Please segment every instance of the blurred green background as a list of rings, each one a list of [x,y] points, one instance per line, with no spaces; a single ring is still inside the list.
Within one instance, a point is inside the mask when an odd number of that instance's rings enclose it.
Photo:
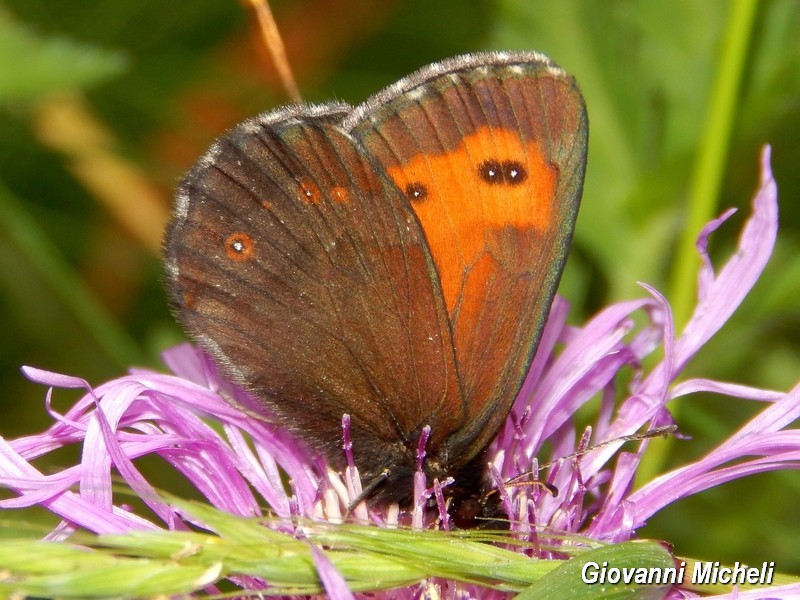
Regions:
[[[786,390],[800,379],[800,5],[794,0],[696,2],[692,0],[481,1],[445,0],[282,0],[272,4],[302,91],[308,101],[339,99],[355,103],[420,66],[459,53],[488,49],[537,49],[577,76],[585,94],[591,126],[588,173],[576,238],[561,291],[572,303],[575,324],[609,302],[644,295],[637,280],[656,286],[676,305],[682,323],[693,292],[695,260],[680,253],[706,220],[732,205],[742,209],[712,240],[712,255],[720,261],[729,255],[756,187],[760,146],[773,144],[773,166],[779,189],[781,224],[778,246],[763,278],[735,316],[693,363],[687,373]],[[23,380],[18,367],[25,364],[81,376],[94,384],[123,373],[130,364],[159,368],[159,350],[184,339],[168,312],[162,288],[159,243],[175,182],[213,139],[241,119],[286,102],[247,8],[233,0],[197,0],[165,3],[152,0],[8,0],[0,4],[0,320],[0,431],[7,439],[40,430],[49,422],[43,410],[44,389]],[[750,478],[680,502],[656,517],[641,534],[670,540],[679,554],[726,562],[776,560],[778,571],[800,572],[800,525],[797,518],[800,474],[784,472]],[[682,403],[680,429],[694,439],[667,444],[666,465],[677,465],[712,448],[758,407],[734,400],[704,397]],[[75,396],[58,391],[56,405],[66,407]]]

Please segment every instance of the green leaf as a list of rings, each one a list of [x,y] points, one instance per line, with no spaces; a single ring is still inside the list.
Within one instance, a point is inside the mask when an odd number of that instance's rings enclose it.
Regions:
[[[517,596],[519,600],[533,599],[540,600],[569,600],[634,598],[638,600],[659,600],[665,597],[671,586],[667,585],[626,583],[587,583],[584,578],[585,573],[589,574],[606,564],[608,568],[636,569],[639,574],[646,573],[651,569],[661,570],[675,567],[673,559],[669,552],[656,542],[640,542],[636,541],[603,547],[583,553],[563,563]]]
[[[48,93],[87,87],[101,82],[123,71],[127,61],[122,53],[98,48],[62,37],[45,37],[14,21],[6,14],[0,12],[0,102],[10,102],[29,101]]]

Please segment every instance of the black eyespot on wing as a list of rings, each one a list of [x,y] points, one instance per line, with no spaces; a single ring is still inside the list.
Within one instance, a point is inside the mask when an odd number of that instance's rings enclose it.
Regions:
[[[523,183],[528,177],[527,171],[524,166],[520,161],[512,160],[505,160],[501,161],[493,159],[489,159],[481,163],[478,168],[479,177],[485,182],[494,185],[510,185],[514,186]]]
[[[502,161],[501,168],[503,182],[509,185],[518,185],[524,182],[528,176],[527,171],[521,162],[510,160]]]
[[[478,170],[479,177],[485,182],[491,184],[499,184],[503,182],[504,177],[503,172],[503,168],[500,162],[496,160],[486,160],[479,165]]]
[[[428,195],[427,187],[422,182],[412,182],[405,187],[404,192],[410,201],[415,202],[424,200]]]

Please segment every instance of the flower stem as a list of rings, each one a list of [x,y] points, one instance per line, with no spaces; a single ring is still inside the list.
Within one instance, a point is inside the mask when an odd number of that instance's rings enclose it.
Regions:
[[[710,96],[704,130],[702,134],[689,193],[688,217],[679,243],[670,283],[670,298],[678,331],[688,321],[696,292],[695,275],[698,269],[699,259],[695,246],[696,238],[703,225],[714,216],[725,167],[745,63],[750,42],[758,4],[756,0],[736,0],[732,2],[717,73]]]

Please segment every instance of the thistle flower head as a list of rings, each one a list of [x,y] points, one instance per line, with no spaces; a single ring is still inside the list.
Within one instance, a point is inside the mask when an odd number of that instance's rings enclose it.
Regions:
[[[488,472],[517,539],[535,540],[543,531],[579,535],[605,542],[629,541],[650,517],[674,501],[728,481],[764,471],[797,468],[800,463],[800,431],[789,427],[800,415],[800,386],[786,393],[703,379],[677,380],[685,366],[733,313],[760,275],[772,251],[777,229],[777,198],[766,149],[763,156],[761,183],[734,255],[717,271],[706,254],[710,236],[730,215],[730,211],[708,224],[697,241],[700,255],[699,296],[691,319],[681,333],[675,333],[668,301],[646,284],[644,298],[611,305],[580,327],[566,325],[568,303],[557,297],[529,373],[507,421],[488,451]],[[45,399],[54,424],[42,433],[0,443],[0,484],[14,492],[0,503],[3,509],[42,505],[63,519],[47,538],[58,541],[81,529],[103,535],[165,529],[185,531],[198,524],[213,529],[158,494],[136,467],[136,459],[155,454],[197,489],[209,504],[225,512],[246,517],[274,516],[267,526],[291,533],[296,518],[337,523],[350,520],[384,526],[451,527],[444,500],[449,481],[427,482],[421,470],[415,479],[414,502],[409,509],[367,507],[363,502],[349,510],[362,491],[357,469],[359,449],[348,444],[346,415],[343,422],[343,449],[349,466],[338,473],[308,451],[303,443],[255,411],[254,400],[219,376],[213,364],[197,349],[185,343],[163,354],[170,375],[135,368],[129,374],[95,387],[79,378],[26,367],[22,371],[31,380],[50,387]],[[633,451],[620,448],[628,435],[672,424],[669,401],[701,391],[762,403],[761,412],[703,458],[661,475],[635,489],[632,482],[650,441],[643,438]],[[81,461],[54,474],[43,474],[32,463],[56,449],[73,445],[81,446]],[[428,585],[454,597],[503,594],[474,586],[451,586],[439,580],[392,592],[392,597],[420,596]],[[328,594],[347,598],[346,583],[319,548],[312,546],[314,562]],[[84,388],[85,395],[63,415],[53,409],[50,402],[54,388]],[[119,477],[152,511],[143,517],[121,501],[114,477]],[[577,428],[576,411],[596,397],[600,407],[590,428]],[[516,477],[527,472],[544,484],[506,485]],[[243,588],[264,586],[263,579],[246,577],[235,580]],[[657,351],[664,355],[653,367],[644,368],[645,359]],[[532,553],[552,557],[553,546]],[[800,593],[800,586],[786,586],[782,593]],[[685,597],[685,591],[675,588],[670,597]],[[621,378],[625,369],[635,376]]]

